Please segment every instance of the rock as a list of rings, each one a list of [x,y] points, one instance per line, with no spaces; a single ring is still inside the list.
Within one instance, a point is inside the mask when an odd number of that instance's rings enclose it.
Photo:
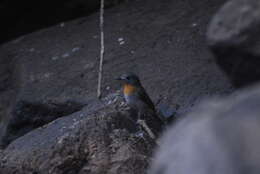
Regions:
[[[34,130],[19,138],[12,142],[0,155],[0,169],[1,173],[12,174],[23,174],[32,173],[43,174],[50,173],[54,174],[73,173],[77,173],[82,174],[86,173],[96,174],[100,173],[113,174],[117,173],[132,174],[134,173],[139,174],[145,173],[149,163],[152,152],[153,152],[154,142],[144,131],[141,137],[137,133],[139,129],[135,121],[131,120],[134,116],[129,112],[121,109],[115,110],[114,105],[111,105],[92,110],[88,107],[84,108],[80,111],[68,116],[56,120],[44,126]]]
[[[174,174],[172,173],[185,174],[189,173],[196,174],[207,174],[211,173],[232,174],[245,174],[243,173],[258,174],[260,171],[260,152],[259,148],[260,144],[260,136],[258,133],[260,130],[260,119],[259,114],[260,110],[259,106],[260,98],[260,86],[258,86],[240,91],[224,99],[214,99],[204,102],[185,117],[184,117],[171,128],[161,140],[161,145],[157,152],[156,151],[155,159],[150,170],[149,174]]]
[[[203,0],[199,1],[189,0],[185,1],[179,0],[169,0],[163,1],[151,0],[149,1],[130,1],[109,9],[105,10],[105,39],[106,55],[104,63],[104,74],[102,84],[103,97],[121,88],[113,78],[127,72],[135,72],[140,78],[151,99],[156,103],[159,96],[163,97],[163,102],[169,105],[180,104],[180,111],[191,107],[193,103],[207,95],[222,95],[230,92],[231,84],[215,64],[204,40],[204,33],[211,16],[225,0],[213,1]],[[97,77],[98,73],[99,41],[99,13],[92,15],[41,30],[22,37],[0,46],[0,60],[12,61],[9,68],[11,74],[10,81],[4,85],[5,90],[0,91],[0,103],[4,103],[1,113],[0,129],[5,130],[10,120],[16,120],[16,108],[21,108],[20,103],[28,104],[36,109],[39,105],[48,111],[35,114],[34,109],[27,111],[21,111],[29,115],[38,115],[37,121],[46,124],[46,120],[50,121],[58,117],[67,115],[77,110],[78,106],[88,106],[96,96]],[[48,114],[57,111],[56,105],[59,110],[65,110],[63,114]],[[74,103],[67,113],[67,102]],[[124,44],[120,46],[118,38],[123,38]],[[21,130],[31,126],[25,124]],[[13,138],[23,135],[18,133]],[[44,119],[51,116],[52,115],[52,119]],[[106,90],[108,85],[111,90]],[[12,141],[10,136],[7,140]],[[194,22],[198,25],[193,26]]]
[[[162,119],[163,120],[169,124],[170,123],[176,120],[178,116],[178,111],[179,105],[172,106],[168,106],[168,105],[163,103],[159,103],[157,106],[158,114]]]
[[[260,56],[260,36],[259,38],[260,33],[259,29],[260,25],[260,1],[256,0],[229,0],[216,14],[210,23],[208,30],[207,37],[210,48],[212,49],[216,57],[216,59],[220,67],[224,70],[231,80],[235,86],[240,87],[252,84],[260,80],[259,60]]]

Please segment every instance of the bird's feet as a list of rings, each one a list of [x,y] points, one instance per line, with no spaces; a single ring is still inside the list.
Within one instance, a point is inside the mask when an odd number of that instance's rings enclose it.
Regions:
[[[137,122],[141,127],[142,128],[145,130],[152,139],[156,139],[156,136],[155,135],[146,123],[145,120],[138,119]]]

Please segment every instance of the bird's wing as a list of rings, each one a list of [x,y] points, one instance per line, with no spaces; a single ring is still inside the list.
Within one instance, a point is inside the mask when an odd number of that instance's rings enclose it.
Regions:
[[[148,106],[150,108],[154,111],[155,111],[155,109],[154,105],[152,101],[148,95],[145,91],[143,87],[141,87],[138,91],[139,96],[142,101],[146,101],[145,102]]]

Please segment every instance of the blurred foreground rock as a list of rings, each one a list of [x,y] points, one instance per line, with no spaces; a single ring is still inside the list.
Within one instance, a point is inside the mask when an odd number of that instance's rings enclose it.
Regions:
[[[66,173],[75,174],[99,174],[103,173],[110,174],[143,174],[148,166],[155,142],[144,132],[138,134],[139,128],[134,120],[135,116],[121,107],[118,108],[120,101],[116,101],[117,104],[112,104],[108,106],[100,104],[98,108],[85,107],[80,111],[68,116],[58,119],[23,136],[12,142],[0,155],[0,173],[11,174],[27,174],[31,173],[44,174],[62,174]]]
[[[260,116],[259,118],[260,109],[259,105],[260,101],[260,87],[259,85],[255,87],[236,92],[236,93],[225,99],[217,99],[204,102],[186,117],[185,117],[168,131],[162,140],[162,144],[157,152],[149,174],[210,174],[246,174],[244,173],[256,174],[260,174],[260,133]]]
[[[230,0],[220,9],[214,17],[210,24],[208,31],[208,42],[211,48],[216,56],[217,61],[220,67],[225,71],[232,81],[235,86],[239,87],[251,84],[256,82],[260,80],[260,68],[259,70],[260,62],[259,60],[260,58],[260,0]]]

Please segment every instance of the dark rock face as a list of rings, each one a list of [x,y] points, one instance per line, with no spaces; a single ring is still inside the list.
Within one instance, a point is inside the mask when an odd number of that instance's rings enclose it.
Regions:
[[[77,18],[79,17],[88,15],[98,10],[99,8],[100,0],[41,0],[37,1],[31,0],[24,1],[14,0],[5,0],[0,2],[0,20],[2,21],[0,30],[1,34],[0,43],[31,32],[59,23]],[[123,0],[105,0],[105,7],[111,7],[119,4]]]
[[[215,54],[218,63],[221,68],[225,71],[232,81],[235,86],[239,87],[251,84],[256,82],[260,80],[260,68],[259,70],[260,62],[260,36],[260,30],[259,32],[260,24],[260,1],[256,0],[230,0],[220,9],[214,17],[209,26],[208,33],[208,41],[209,45]]]
[[[259,106],[260,100],[260,86],[258,86],[240,91],[225,99],[217,99],[209,101],[206,101],[170,129],[162,140],[162,145],[158,150],[155,156],[155,160],[149,173],[152,174],[174,174],[172,173],[185,174],[189,173],[198,174],[220,173],[223,174],[246,174],[244,173],[256,174],[260,173],[260,152],[259,148],[260,144],[260,136],[258,133],[260,130],[260,119],[259,114],[260,110]]]
[[[154,144],[154,142],[144,131],[142,136],[137,135],[138,127],[135,121],[131,120],[135,116],[124,110],[120,109],[115,110],[113,106],[104,106],[97,109],[92,109],[88,107],[84,108],[80,111],[68,116],[56,120],[45,126],[32,131],[24,136],[19,138],[10,144],[0,155],[0,173],[13,174],[17,173],[22,174],[35,173],[42,174],[49,173],[56,174],[73,173],[82,174],[86,173],[97,174],[103,173],[110,174],[122,173],[127,174],[143,174],[147,168]]]

